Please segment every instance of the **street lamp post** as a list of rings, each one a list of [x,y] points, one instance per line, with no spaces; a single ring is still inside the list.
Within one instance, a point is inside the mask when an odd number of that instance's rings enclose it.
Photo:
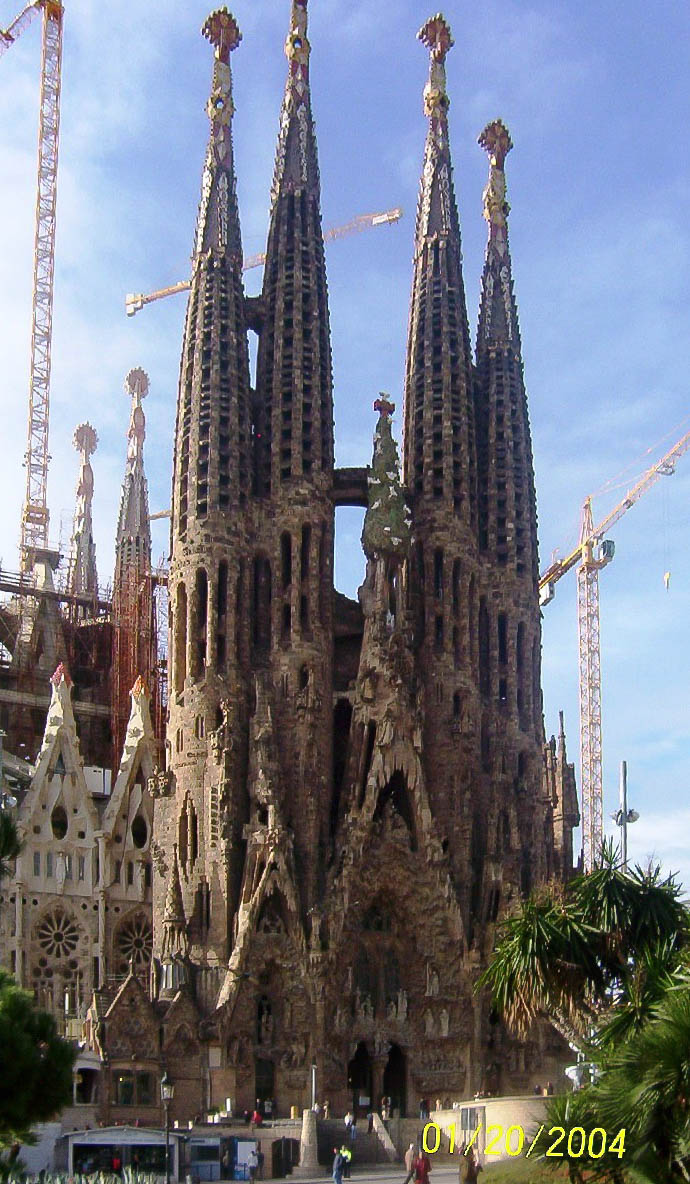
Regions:
[[[165,1117],[165,1176],[166,1184],[170,1184],[170,1128],[169,1113],[170,1103],[174,1096],[174,1085],[170,1081],[166,1070],[163,1075],[160,1082],[160,1095],[164,1107]]]
[[[621,851],[623,872],[627,871],[628,858],[627,853],[627,829],[629,824],[636,822],[639,818],[638,812],[633,809],[628,809],[627,800],[627,761],[622,761],[620,767],[619,796],[619,810],[610,816],[621,829]]]

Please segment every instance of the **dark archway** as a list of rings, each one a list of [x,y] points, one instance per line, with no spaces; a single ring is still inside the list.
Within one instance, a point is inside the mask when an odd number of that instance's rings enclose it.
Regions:
[[[414,820],[405,777],[401,770],[396,769],[392,776],[380,792],[374,815],[374,821],[378,821],[383,818],[387,808],[391,809],[393,813],[401,818],[411,835],[413,849],[416,849]]]
[[[274,1097],[274,1064],[270,1059],[257,1057],[255,1060],[255,1096],[261,1104]]]
[[[365,1043],[360,1041],[353,1057],[348,1064],[348,1087],[352,1094],[353,1104],[353,1113],[357,1115],[367,1113],[371,1106],[372,1072],[371,1058]]]
[[[406,1115],[406,1057],[399,1045],[392,1044],[383,1077],[383,1094],[389,1096],[391,1100],[391,1112],[399,1110],[402,1118]]]

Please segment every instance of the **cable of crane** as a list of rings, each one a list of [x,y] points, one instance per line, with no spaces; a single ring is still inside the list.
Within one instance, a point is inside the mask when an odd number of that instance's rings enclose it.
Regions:
[[[331,241],[381,225],[391,225],[401,220],[404,210],[399,206],[392,209],[377,213],[359,215],[343,225],[327,229],[323,235],[324,242]],[[159,299],[190,289],[191,280],[185,280],[147,294],[139,293],[128,293],[125,297],[125,310],[127,316],[132,317],[146,305]],[[265,253],[245,257],[242,270],[248,270],[263,265],[266,258]]]
[[[650,456],[658,451],[666,441],[673,437],[678,438],[679,433],[683,435],[690,425],[690,415],[685,417],[670,429],[660,438],[641,453],[639,459]],[[606,481],[603,485],[589,496],[596,497],[606,492],[613,492],[629,483],[630,477],[624,477],[630,470],[636,460],[631,460],[625,467]],[[648,469],[644,468],[637,479],[642,476]]]

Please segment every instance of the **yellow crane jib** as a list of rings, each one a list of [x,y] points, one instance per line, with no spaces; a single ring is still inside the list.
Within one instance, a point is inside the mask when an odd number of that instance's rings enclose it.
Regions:
[[[333,241],[370,228],[382,225],[393,225],[403,217],[403,210],[400,206],[389,210],[377,213],[359,215],[344,225],[327,229],[323,235],[324,242]],[[146,305],[163,298],[189,289],[191,284],[189,279],[147,294],[139,293],[128,293],[125,298],[125,310],[127,316],[133,316]],[[245,271],[263,265],[266,258],[265,253],[245,257],[242,267]]]

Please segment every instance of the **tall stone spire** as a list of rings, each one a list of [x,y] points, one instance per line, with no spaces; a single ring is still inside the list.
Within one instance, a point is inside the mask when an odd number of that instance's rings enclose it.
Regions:
[[[299,478],[317,481],[322,473],[329,479],[333,464],[333,419],[331,349],[324,248],[321,226],[319,173],[309,85],[309,42],[307,36],[307,0],[292,0],[290,28],[285,45],[289,68],[282,108],[272,192],[272,203],[263,288],[263,311],[257,364],[255,487],[259,496],[277,492],[282,483]]]
[[[131,402],[130,418],[127,435],[127,456],[116,535],[115,585],[120,585],[125,575],[125,570],[133,566],[141,573],[149,570],[151,565],[151,541],[147,482],[144,469],[143,450],[146,431],[142,401],[148,395],[149,383],[147,374],[140,368],[130,370],[125,379],[125,391]]]
[[[242,279],[242,253],[231,130],[234,108],[229,54],[240,44],[241,35],[235,20],[225,7],[210,14],[201,31],[214,47],[213,78],[207,108],[210,124],[210,135],[204,167],[193,258],[192,277],[182,354],[177,417],[173,493],[172,539],[186,539],[194,521],[225,520],[236,503],[245,505],[249,478],[250,425],[249,420],[249,367]]]
[[[478,405],[478,449],[481,486],[486,494],[480,506],[480,547],[494,558],[500,567],[507,567],[523,578],[524,586],[535,596],[538,571],[536,502],[529,421],[522,362],[520,337],[508,241],[506,186],[504,168],[506,156],[513,146],[508,130],[499,119],[487,125],[477,141],[489,153],[489,179],[483,194],[484,216],[488,224],[488,240],[482,279],[477,341]]]
[[[69,567],[68,591],[73,594],[97,595],[98,587],[92,520],[92,504],[94,485],[93,471],[90,462],[90,457],[96,450],[98,439],[97,433],[90,424],[85,423],[78,426],[74,433],[73,442],[75,448],[80,454],[80,469],[76,492],[76,501]]]
[[[500,119],[487,124],[478,139],[479,145],[486,150],[490,161],[488,182],[483,192],[483,215],[488,224],[489,233],[482,284],[478,344],[478,349],[487,344],[510,344],[516,352],[521,350],[516,306],[513,294],[510,257],[508,247],[508,217],[510,207],[506,199],[505,160],[514,145],[507,129]]]
[[[424,109],[429,121],[417,212],[413,286],[408,342],[404,439],[404,477],[416,500],[423,498],[448,506],[472,529],[476,520],[476,484],[471,377],[471,353],[462,273],[460,227],[453,186],[449,139],[445,60],[453,41],[448,23],[439,13],[427,21],[417,36],[430,51],[430,74],[424,93]]]
[[[190,965],[206,967],[215,960],[218,940],[226,942],[225,920],[236,908],[244,854],[241,838],[246,815],[246,793],[239,769],[246,769],[246,733],[242,732],[246,701],[244,679],[249,659],[249,605],[253,602],[247,548],[249,524],[251,435],[249,354],[242,271],[242,251],[231,131],[234,108],[229,57],[242,40],[237,23],[225,7],[212,12],[201,29],[214,51],[211,91],[207,106],[210,134],[204,167],[181,361],[174,456],[169,593],[172,618],[171,670],[167,738],[170,792],[156,798],[154,826],[177,840],[182,900],[186,916],[201,919],[189,932]],[[165,896],[154,890],[154,938],[157,953],[161,950]],[[205,1002],[215,998],[214,970],[204,978]]]

